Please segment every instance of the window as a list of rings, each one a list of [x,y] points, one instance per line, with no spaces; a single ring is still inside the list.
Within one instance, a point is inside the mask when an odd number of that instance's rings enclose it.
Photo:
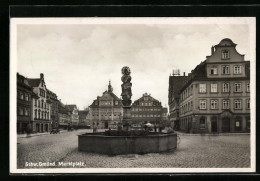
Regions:
[[[148,97],[145,97],[144,100],[147,101],[148,101]]]
[[[234,74],[241,74],[241,66],[234,66]]]
[[[37,111],[36,109],[34,115],[35,113],[35,119],[37,119]]]
[[[25,101],[29,101],[29,97],[28,94],[25,94]]]
[[[37,108],[37,100],[35,98],[35,105]]]
[[[222,59],[229,59],[230,58],[229,55],[229,51],[227,50],[223,50],[222,53]]]
[[[223,109],[229,109],[229,100],[223,100]]]
[[[235,109],[241,109],[242,108],[241,103],[242,105],[241,100],[235,100],[234,104],[235,102]]]
[[[206,100],[200,100],[200,109],[206,109]]]
[[[38,107],[40,107],[41,103],[40,105],[40,100],[38,100]]]
[[[229,66],[222,66],[222,74],[229,74]]]
[[[217,100],[211,100],[211,109],[217,109]]]
[[[247,109],[250,109],[250,99],[247,99]]]
[[[24,111],[24,115],[27,116],[28,116],[28,109],[25,108]]]
[[[246,90],[246,92],[250,92],[250,83],[247,83]]]
[[[43,103],[44,103],[42,99],[42,103],[41,107],[44,108]]]
[[[210,70],[210,74],[212,75],[216,75],[217,73],[217,67],[212,67]]]
[[[24,98],[24,96],[22,92],[19,92],[19,97],[22,101]]]
[[[229,83],[223,83],[223,92],[229,92],[230,91],[229,88]]]
[[[23,115],[23,109],[19,107],[18,109],[18,113],[19,115]]]
[[[199,84],[199,92],[201,93],[205,93],[206,91],[206,84]]]
[[[235,90],[233,91],[237,92],[241,92],[241,83],[235,83]]]
[[[200,129],[205,129],[206,127],[206,121],[205,117],[201,117],[200,120]]]
[[[211,92],[217,92],[217,84],[211,84]]]

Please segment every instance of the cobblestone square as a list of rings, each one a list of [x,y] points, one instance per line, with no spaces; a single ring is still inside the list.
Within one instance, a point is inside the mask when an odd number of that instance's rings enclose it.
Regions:
[[[181,141],[176,150],[174,151],[163,153],[156,153],[140,155],[124,155],[110,156],[91,153],[79,152],[78,149],[78,135],[92,130],[77,130],[79,131],[67,132],[53,135],[53,134],[23,138],[18,138],[17,151],[18,156],[17,161],[17,168],[45,168],[50,166],[43,167],[25,166],[28,163],[40,163],[54,162],[57,164],[51,167],[59,167],[57,162],[84,162],[84,166],[80,165],[74,167],[95,168],[245,168],[250,167],[250,135],[238,135],[216,136],[180,135]],[[72,167],[71,165],[62,168]]]

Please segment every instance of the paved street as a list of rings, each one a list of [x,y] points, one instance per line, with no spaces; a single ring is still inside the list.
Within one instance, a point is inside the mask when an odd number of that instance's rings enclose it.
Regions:
[[[181,135],[181,141],[176,150],[171,152],[140,155],[127,155],[109,156],[97,154],[81,152],[78,152],[78,141],[77,135],[87,132],[84,130],[79,130],[77,131],[69,132],[53,135],[45,135],[26,138],[18,138],[18,168],[45,168],[43,167],[37,167],[29,166],[25,167],[26,162],[38,163],[41,162],[45,163],[48,162],[84,162],[84,166],[80,165],[74,167],[101,168],[111,168],[150,167],[158,168],[175,167],[183,168],[194,167],[202,167],[200,168],[208,167],[215,168],[220,167],[224,168],[241,167],[250,167],[250,135],[216,136],[197,136]],[[58,167],[57,165],[53,167]]]

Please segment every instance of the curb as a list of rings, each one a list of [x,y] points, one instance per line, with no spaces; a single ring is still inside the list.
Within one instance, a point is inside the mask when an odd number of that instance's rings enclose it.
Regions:
[[[193,133],[195,134],[189,133],[185,133],[177,131],[173,131],[179,135],[184,136],[233,136],[246,135],[250,135],[250,133],[207,133],[203,134]]]
[[[17,134],[17,138],[26,138],[38,136],[49,135],[51,134],[49,132],[45,132],[47,133],[35,134],[28,136],[26,135],[22,136],[18,136]],[[64,133],[68,131],[62,131],[59,133]]]

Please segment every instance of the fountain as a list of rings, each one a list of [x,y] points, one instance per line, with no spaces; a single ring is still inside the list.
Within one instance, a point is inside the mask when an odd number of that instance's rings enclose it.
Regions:
[[[131,89],[132,85],[130,76],[131,72],[129,67],[126,66],[121,69],[123,75],[121,76],[122,83],[122,91],[123,117],[122,123],[123,125],[123,130],[119,125],[118,130],[109,130],[102,133],[87,133],[82,135],[78,135],[78,150],[86,152],[106,154],[110,155],[127,154],[134,154],[155,153],[169,151],[177,148],[177,133],[166,133],[150,132],[147,130],[129,130],[130,126],[134,121],[131,116],[131,98],[132,94]]]

